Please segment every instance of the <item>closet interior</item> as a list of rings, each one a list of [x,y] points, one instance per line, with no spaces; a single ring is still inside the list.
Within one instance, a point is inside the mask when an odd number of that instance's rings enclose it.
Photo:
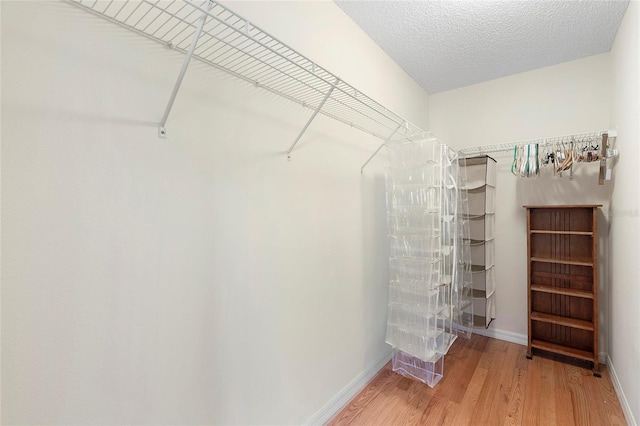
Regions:
[[[160,1],[148,0],[99,1],[91,0],[68,0],[69,8],[84,16],[86,11],[185,56],[166,103],[158,106],[158,136],[172,140],[171,111],[191,62],[199,62],[300,107],[309,116],[282,145],[282,160],[290,159],[319,114],[369,135],[374,142],[357,165],[361,174],[376,155],[383,152],[388,161],[384,175],[384,194],[378,193],[387,227],[388,261],[388,299],[384,339],[391,347],[389,353],[393,371],[434,387],[444,379],[446,355],[455,341],[478,333],[493,337],[494,329],[504,321],[501,310],[501,264],[496,261],[501,235],[498,202],[502,190],[498,179],[533,182],[543,176],[572,181],[582,166],[600,167],[596,186],[611,181],[618,156],[615,130],[601,131],[456,149],[440,140],[223,5],[210,0]],[[531,204],[518,203],[517,209],[526,225],[510,231],[526,234],[526,266],[519,287],[528,305],[522,304],[522,325],[526,315],[527,339],[527,357],[557,354],[570,364],[573,358],[592,363],[593,374],[599,376],[599,298],[598,265],[604,262],[598,251],[598,214],[604,211],[596,202],[577,205]],[[365,323],[371,317],[353,319]],[[519,284],[510,282],[510,289]]]
[[[70,0],[74,5],[184,54],[185,59],[159,125],[159,135],[166,139],[168,118],[190,61],[197,60],[309,109],[311,115],[287,150],[288,158],[316,116],[322,114],[381,139],[381,144],[362,165],[360,172],[385,145],[390,159],[386,177],[390,251],[390,273],[387,341],[394,348],[393,369],[434,386],[443,376],[443,356],[458,335],[468,336],[473,327],[488,328],[496,316],[496,284],[494,258],[495,208],[497,167],[494,159],[484,154],[514,149],[512,172],[519,177],[537,176],[543,166],[551,162],[555,173],[573,172],[573,162],[602,161],[603,168],[617,152],[603,140],[600,154],[597,142],[604,132],[526,142],[464,149],[458,153],[416,126],[221,4],[209,0],[159,3],[148,0],[115,2]],[[602,176],[610,179],[610,170]]]

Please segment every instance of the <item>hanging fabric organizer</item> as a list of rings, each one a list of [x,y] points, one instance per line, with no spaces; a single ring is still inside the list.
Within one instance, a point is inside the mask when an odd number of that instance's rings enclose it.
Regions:
[[[362,166],[361,171],[386,142],[401,140],[417,140],[426,137],[427,133],[371,98],[222,5],[209,0],[162,1],[140,0],[108,1],[84,0],[66,0],[73,4],[170,48],[185,54],[185,59],[159,124],[159,137],[167,137],[166,124],[191,58],[230,74],[255,86],[285,98],[311,110],[311,116],[286,152],[289,156],[315,117],[320,113],[383,140],[382,144]]]
[[[471,269],[472,275],[474,326],[488,328],[495,316],[495,293],[496,289],[494,255],[495,207],[497,172],[497,165],[496,160],[486,155],[465,158],[460,160],[462,167],[466,170],[467,180],[464,188],[468,197],[468,208],[470,227],[470,234],[467,243],[470,251]]]

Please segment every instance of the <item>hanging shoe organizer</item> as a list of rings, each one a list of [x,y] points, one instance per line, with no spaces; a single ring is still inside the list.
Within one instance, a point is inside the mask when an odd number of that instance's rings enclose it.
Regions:
[[[472,324],[471,281],[468,267],[468,253],[463,250],[463,240],[469,231],[468,224],[464,221],[466,201],[460,189],[460,169],[456,153],[436,139],[427,139],[423,141],[388,145],[390,167],[386,169],[386,183],[390,249],[390,275],[388,316],[386,340],[393,348],[393,371],[420,380],[433,388],[443,376],[444,355],[459,334],[469,337]]]

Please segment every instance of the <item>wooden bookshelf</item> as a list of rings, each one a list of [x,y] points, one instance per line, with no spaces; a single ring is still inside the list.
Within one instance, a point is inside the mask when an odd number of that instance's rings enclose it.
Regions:
[[[599,376],[598,347],[598,279],[597,218],[599,205],[581,205],[577,206],[524,206],[527,210],[528,302],[528,343],[527,358],[531,359],[537,350],[558,354],[568,358],[592,361],[594,375]]]

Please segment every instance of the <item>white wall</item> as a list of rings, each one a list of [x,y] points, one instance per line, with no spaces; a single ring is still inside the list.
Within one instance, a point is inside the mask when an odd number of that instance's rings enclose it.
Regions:
[[[2,424],[291,424],[304,422],[353,379],[389,353],[384,340],[387,293],[387,235],[381,162],[375,160],[361,177],[359,168],[381,141],[328,119],[318,116],[288,163],[284,154],[311,112],[196,63],[190,68],[168,123],[169,139],[159,140],[156,127],[182,62],[182,56],[64,2],[2,2],[2,44]],[[240,13],[420,126],[427,129],[428,96],[331,2],[232,3]]]
[[[638,162],[640,158],[640,8],[639,2],[631,1],[617,35],[611,54],[612,86],[611,109],[611,125],[619,130],[617,145],[622,154],[616,166],[616,185],[613,192],[611,225],[609,323],[609,356],[616,371],[620,386],[626,396],[627,418],[630,424],[636,424],[640,419],[640,334],[638,311],[640,304],[640,288],[638,284],[638,254],[640,250],[640,207]]]
[[[603,130],[609,127],[609,53],[586,58],[437,94],[430,96],[430,123],[433,134],[457,149]],[[597,184],[598,163],[593,163],[576,168],[574,180],[553,177],[550,170],[543,170],[543,177],[534,179],[517,179],[511,174],[512,152],[492,154],[498,162],[498,174],[496,204],[495,262],[496,266],[496,318],[487,333],[526,344],[527,327],[526,264],[526,235],[525,204],[567,204],[570,200],[575,203],[607,203],[610,196],[611,182],[600,188]],[[600,346],[606,346],[603,335]]]

